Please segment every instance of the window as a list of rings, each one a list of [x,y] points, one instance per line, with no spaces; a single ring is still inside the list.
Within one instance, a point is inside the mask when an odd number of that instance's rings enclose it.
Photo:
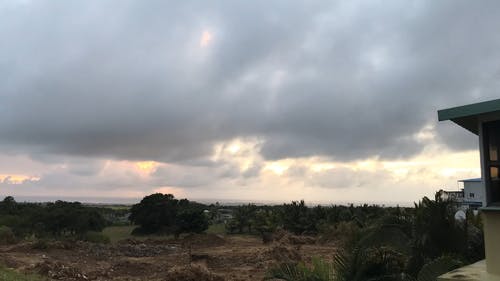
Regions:
[[[469,193],[469,197],[472,198],[474,198],[474,193]]]
[[[500,121],[484,122],[483,125],[483,136],[484,160],[485,176],[486,194],[488,205],[497,203],[500,203],[500,158],[499,160],[500,152]]]

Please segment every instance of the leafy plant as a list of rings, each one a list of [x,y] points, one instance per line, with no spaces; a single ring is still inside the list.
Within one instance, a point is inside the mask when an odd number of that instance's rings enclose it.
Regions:
[[[312,263],[309,267],[303,263],[293,264],[283,264],[271,269],[264,280],[268,280],[277,278],[289,281],[335,281],[334,268],[333,263],[328,263],[318,258],[313,258]]]
[[[436,281],[437,277],[445,273],[457,268],[463,264],[461,262],[449,256],[442,256],[424,265],[420,271],[418,275],[417,281]]]

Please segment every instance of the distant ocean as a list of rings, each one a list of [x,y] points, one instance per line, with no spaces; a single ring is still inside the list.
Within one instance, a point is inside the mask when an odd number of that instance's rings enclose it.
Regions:
[[[143,198],[108,197],[81,197],[59,196],[13,196],[17,202],[53,202],[59,200],[74,202],[76,201],[89,204],[118,204],[129,205],[138,203]],[[190,200],[206,204],[214,204],[218,202],[221,205],[238,205],[249,204],[249,203],[257,205],[279,205],[285,203],[290,203],[290,201],[272,200],[251,200],[229,199],[217,199],[195,198],[187,198]],[[309,201],[305,200],[306,204],[309,206],[323,205],[321,206],[336,205],[348,205],[352,204],[356,206],[365,204],[372,205],[377,205],[389,207],[393,207],[397,206],[404,207],[413,207],[413,202],[389,202],[391,201],[383,202],[368,202],[356,201],[325,201],[321,202],[317,201]],[[0,195],[0,201],[7,195]]]

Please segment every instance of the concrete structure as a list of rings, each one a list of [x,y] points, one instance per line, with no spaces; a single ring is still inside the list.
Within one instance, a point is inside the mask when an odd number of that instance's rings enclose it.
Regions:
[[[442,199],[443,198],[445,200],[451,200],[455,201],[460,204],[462,204],[464,197],[464,193],[463,189],[459,191],[450,191],[440,190],[438,191]]]
[[[486,197],[486,191],[483,182],[481,178],[476,178],[472,179],[459,180],[458,182],[463,184],[463,188],[458,191],[439,190],[441,197],[446,200],[449,199],[457,202],[459,209],[465,210],[470,209],[476,210],[479,208],[487,206]]]
[[[467,205],[472,208],[483,207],[487,206],[486,196],[486,192],[485,187],[481,178],[475,178],[473,179],[459,180],[459,182],[462,182],[464,187],[463,190],[463,205]]]
[[[455,274],[452,273],[441,276],[438,280],[500,280],[500,99],[490,101],[446,109],[438,111],[438,117],[440,121],[450,120],[478,136],[479,142],[479,148],[481,163],[481,178],[484,179],[486,207],[481,208],[484,224],[486,261],[467,267],[462,268],[463,274]]]
[[[460,180],[458,182],[463,184],[463,188],[457,191],[457,190],[449,191],[451,190],[439,190],[439,193],[443,199],[448,200],[448,199],[457,202],[457,207],[462,210],[471,209],[476,210],[482,207],[486,207],[486,190],[483,183],[482,179],[478,178],[474,179]]]

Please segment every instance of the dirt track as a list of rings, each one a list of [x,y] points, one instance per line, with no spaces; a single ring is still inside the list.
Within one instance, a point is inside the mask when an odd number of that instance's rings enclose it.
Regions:
[[[49,243],[48,248],[43,250],[33,249],[33,245],[29,243],[23,243],[11,246],[0,246],[0,262],[19,271],[32,272],[37,272],[54,280],[188,280],[262,280],[267,269],[276,263],[302,260],[308,262],[312,257],[317,256],[329,259],[335,250],[334,245],[316,245],[312,239],[284,239],[265,245],[257,237],[237,236],[195,235],[176,240],[147,240],[143,241],[127,240],[108,245],[102,245],[82,242],[74,243],[67,243],[57,242]],[[186,271],[192,271],[187,275]]]

